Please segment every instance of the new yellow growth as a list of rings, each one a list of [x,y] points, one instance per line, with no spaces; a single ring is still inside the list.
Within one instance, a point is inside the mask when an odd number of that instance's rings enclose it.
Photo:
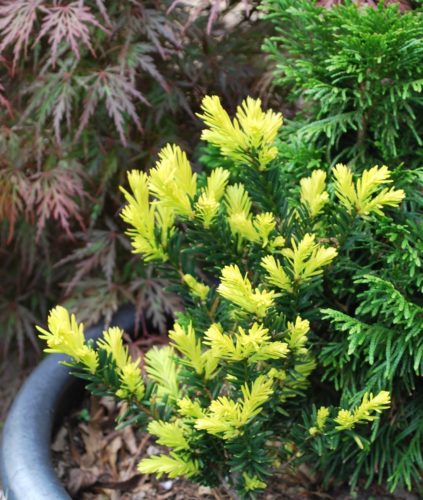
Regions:
[[[50,311],[48,318],[48,331],[36,325],[37,330],[41,333],[39,337],[46,341],[48,348],[44,348],[44,352],[64,354],[71,356],[77,363],[82,363],[91,373],[95,373],[98,366],[98,357],[96,352],[91,348],[86,345],[85,341],[83,324],[78,324],[75,315],[70,315],[68,311],[62,306],[57,306]]]
[[[111,355],[117,366],[120,369],[127,365],[130,361],[128,349],[123,343],[123,331],[118,327],[111,327],[103,333],[103,338],[101,338],[97,341],[97,345],[99,348],[104,350]]]
[[[274,215],[269,212],[264,212],[266,213],[259,214],[255,217],[254,222],[254,226],[262,243],[262,248],[266,247],[269,241],[269,237],[270,233],[274,230],[276,225],[276,221]]]
[[[250,389],[246,383],[241,390],[243,398],[238,401],[234,401],[225,396],[222,396],[211,402],[205,417],[197,419],[195,427],[200,430],[204,430],[213,435],[221,435],[223,439],[227,440],[232,439],[237,436],[242,432],[242,427],[247,424],[249,420],[261,412],[263,406],[273,393],[273,379],[269,377],[259,376],[252,384]]]
[[[318,434],[323,432],[327,419],[329,415],[329,409],[326,407],[321,406],[317,412],[316,421],[316,425],[315,427],[311,427],[309,430],[310,435],[315,436]]]
[[[247,276],[243,277],[237,265],[230,265],[223,268],[222,273],[221,282],[217,290],[219,294],[231,302],[236,304],[246,311],[259,317],[264,317],[268,309],[272,306],[277,295],[274,291],[270,291],[253,289],[252,285]]]
[[[196,280],[193,276],[189,274],[185,274],[183,277],[183,281],[187,284],[191,291],[193,295],[197,296],[198,297],[202,300],[204,301],[206,299],[210,289],[208,286],[203,284]]]
[[[176,214],[191,218],[193,214],[191,203],[192,198],[196,195],[197,185],[197,175],[193,173],[185,152],[182,151],[179,146],[169,144],[163,148],[159,154],[159,160],[156,164],[155,168],[150,171],[149,184],[150,192],[156,196],[160,205],[171,210]]]
[[[131,238],[134,253],[141,253],[146,261],[158,259],[163,261],[167,260],[166,249],[167,240],[172,228],[174,217],[168,210],[151,205],[149,200],[150,194],[148,187],[148,177],[146,173],[134,170],[128,173],[128,178],[129,184],[132,194],[120,187],[128,204],[124,208],[122,212],[122,218],[131,228],[126,232]],[[156,221],[161,229],[162,238],[160,242],[157,242],[155,233]]]
[[[172,448],[176,451],[178,451],[191,448],[185,436],[183,428],[179,420],[172,422],[167,422],[156,420],[149,423],[148,428],[148,432],[158,438],[157,442],[165,446]]]
[[[250,476],[245,471],[242,475],[242,476],[244,480],[244,486],[246,491],[252,491],[266,488],[266,483],[262,481],[256,476]]]
[[[295,282],[304,282],[322,273],[325,266],[331,263],[337,254],[337,250],[332,247],[327,248],[315,243],[315,235],[310,234],[306,234],[302,240],[298,243],[291,239],[291,244],[292,248],[285,248],[280,252],[289,260]]]
[[[303,320],[299,317],[297,317],[294,323],[288,322],[287,326],[289,335],[288,340],[288,345],[291,350],[301,353],[305,353],[305,345],[307,341],[307,334],[310,329],[310,324],[308,320]]]
[[[170,455],[159,455],[148,458],[142,460],[138,466],[138,470],[143,474],[156,474],[159,479],[163,474],[167,474],[171,478],[182,476],[190,477],[196,474],[200,470],[197,461],[191,460],[187,460],[182,457],[178,456],[175,452],[171,452]]]
[[[273,255],[269,255],[262,258],[261,265],[267,272],[266,278],[267,282],[276,287],[280,289],[288,292],[292,292],[291,281],[289,277],[286,273],[281,264]]]
[[[118,373],[121,383],[121,387],[116,393],[118,397],[125,398],[135,396],[139,401],[144,396],[145,389],[139,364],[140,360],[131,361],[127,347],[123,343],[123,331],[117,327],[112,327],[103,333],[103,338],[98,340],[97,344],[99,348],[104,350],[111,355],[116,364]]]
[[[169,332],[169,338],[173,341],[172,345],[176,347],[185,357],[182,361],[190,366],[200,375],[204,374],[205,379],[209,379],[212,375],[219,361],[208,352],[202,352],[201,341],[197,339],[194,328],[193,328],[191,323],[185,328],[175,322],[173,330]]]
[[[322,170],[318,169],[318,170],[313,171],[311,176],[306,178],[301,179],[300,183],[301,189],[301,200],[304,205],[306,205],[311,216],[314,217],[318,215],[328,200],[328,194],[325,190],[326,186],[325,182],[326,178],[326,173]]]
[[[229,172],[220,167],[218,167],[207,177],[207,186],[203,189],[195,206],[197,215],[203,222],[203,226],[207,229],[213,221],[218,213],[220,205],[220,201],[223,196],[229,177]]]
[[[386,166],[380,167],[376,166],[363,172],[360,178],[358,178],[355,185],[353,181],[353,177],[351,169],[344,165],[339,164],[333,169],[333,174],[335,178],[335,188],[336,194],[340,201],[350,213],[355,212],[360,215],[365,216],[373,212],[383,216],[382,208],[385,206],[398,206],[405,196],[404,190],[387,189],[386,187],[380,190],[381,184],[391,183],[390,172]]]
[[[242,238],[244,238],[252,242],[258,241],[259,237],[252,220],[251,209],[251,200],[243,185],[244,184],[236,184],[227,188],[225,200],[227,209],[228,221],[233,235]]]
[[[204,343],[210,346],[214,357],[227,360],[234,362],[246,359],[250,363],[271,359],[277,359],[286,357],[288,350],[287,344],[282,342],[272,340],[267,329],[261,325],[254,323],[247,333],[243,328],[238,327],[238,333],[231,335],[223,333],[221,326],[217,324],[212,324],[205,334]]]
[[[179,368],[175,361],[175,353],[172,347],[166,346],[161,348],[155,347],[151,348],[145,355],[146,371],[150,379],[156,383],[156,390],[157,396],[161,399],[169,398],[172,401],[177,401],[180,397],[180,393],[178,381],[178,374]]]
[[[362,400],[362,403],[352,412],[348,410],[340,410],[337,416],[334,420],[338,425],[336,429],[341,430],[348,429],[352,429],[357,423],[361,423],[367,421],[372,421],[378,418],[377,414],[372,416],[372,412],[378,413],[390,407],[390,394],[386,391],[381,391],[378,395],[374,396],[370,393],[365,393]]]
[[[141,370],[139,366],[139,359],[129,363],[122,367],[120,371],[119,376],[121,383],[121,387],[116,393],[117,396],[124,399],[133,396],[138,400],[140,400],[144,397],[145,389],[144,384],[142,379]]]
[[[198,401],[191,401],[188,397],[184,397],[178,401],[178,405],[179,409],[178,411],[181,416],[191,417],[196,419],[204,417],[204,413]]]
[[[277,156],[277,150],[274,144],[278,130],[282,124],[282,114],[271,111],[263,112],[260,99],[253,99],[249,97],[238,107],[235,117],[232,121],[222,106],[217,96],[207,96],[203,99],[202,106],[203,114],[198,115],[209,128],[202,133],[202,139],[220,148],[222,154],[236,161],[243,161],[250,164],[257,162],[259,170],[264,170],[269,162]]]

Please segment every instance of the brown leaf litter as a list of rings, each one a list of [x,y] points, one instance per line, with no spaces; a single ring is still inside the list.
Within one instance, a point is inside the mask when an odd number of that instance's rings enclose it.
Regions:
[[[51,447],[56,472],[73,499],[84,500],[195,500],[228,500],[232,498],[227,491],[200,486],[183,479],[157,479],[153,476],[143,475],[138,472],[137,465],[142,458],[160,453],[165,449],[157,445],[152,437],[130,426],[119,431],[115,430],[115,419],[124,408],[111,398],[100,398],[87,396],[82,405],[66,418],[56,435]],[[348,500],[354,498],[345,490],[330,495],[319,490],[317,480],[307,467],[302,466],[299,470],[279,473],[274,476],[266,493],[260,496],[261,500],[290,500],[313,499]],[[415,496],[409,496],[402,492],[397,495],[388,495],[375,486],[371,495],[354,496],[355,500],[372,498],[376,500],[401,499],[415,500]]]

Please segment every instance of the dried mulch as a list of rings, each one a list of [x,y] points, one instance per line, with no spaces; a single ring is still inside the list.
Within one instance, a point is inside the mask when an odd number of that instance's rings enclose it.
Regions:
[[[119,500],[166,500],[189,500],[193,499],[212,500],[230,500],[230,494],[222,489],[213,489],[196,485],[181,479],[172,480],[164,478],[158,480],[154,477],[139,474],[136,467],[142,457],[149,456],[162,452],[163,448],[155,444],[153,439],[149,435],[131,427],[127,427],[120,431],[115,431],[115,419],[123,409],[112,398],[100,398],[87,396],[82,405],[67,417],[58,431],[52,445],[53,457],[56,471],[60,479],[72,497],[79,500]],[[373,488],[371,493],[350,496],[347,489],[329,494],[318,490],[318,479],[305,467],[297,471],[275,475],[267,492],[261,496],[261,500],[287,500],[316,499],[339,500],[359,499],[386,500],[391,499],[418,500],[416,496],[399,491],[394,495],[385,494],[380,488]]]

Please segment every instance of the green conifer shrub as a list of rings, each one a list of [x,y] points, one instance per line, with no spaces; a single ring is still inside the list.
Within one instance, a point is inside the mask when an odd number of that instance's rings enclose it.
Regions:
[[[141,460],[140,472],[174,477],[184,475],[204,485],[226,485],[243,498],[254,498],[265,486],[274,468],[287,459],[293,465],[304,460],[322,470],[328,479],[334,476],[347,480],[354,467],[369,460],[382,470],[387,462],[374,451],[375,440],[380,438],[378,413],[389,407],[390,397],[381,379],[373,384],[342,369],[345,358],[329,352],[322,359],[321,350],[332,348],[323,335],[327,325],[321,317],[347,311],[352,292],[343,269],[359,265],[367,256],[365,286],[384,287],[370,268],[378,262],[362,241],[377,245],[380,221],[387,225],[405,197],[404,190],[392,186],[392,174],[386,166],[374,166],[356,177],[350,168],[339,163],[329,174],[318,168],[301,180],[296,191],[285,180],[286,173],[275,142],[282,120],[280,113],[263,112],[259,100],[246,99],[232,121],[216,96],[204,98],[201,117],[206,126],[201,137],[210,145],[202,157],[206,163],[203,173],[195,173],[180,146],[168,145],[162,149],[155,167],[148,174],[135,170],[128,173],[129,187],[122,188],[127,204],[122,213],[135,253],[154,265],[154,273],[172,283],[172,290],[182,298],[185,306],[169,334],[170,346],[152,349],[146,354],[144,370],[138,360],[131,360],[119,329],[110,327],[96,345],[84,341],[83,326],[60,305],[51,311],[47,329],[38,328],[49,352],[68,353],[73,373],[89,382],[88,388],[96,394],[109,394],[127,401],[128,409],[120,424],[132,423],[146,428],[170,452]],[[372,352],[378,367],[390,374],[394,372],[402,355],[408,369],[419,364],[419,354],[397,353],[386,363],[379,352]],[[363,287],[362,308],[350,322],[374,315],[390,318],[388,303],[369,311]],[[406,322],[410,339],[417,337],[419,308],[409,306]],[[318,390],[324,378],[339,378],[339,393]],[[355,482],[369,471],[361,467],[351,480]],[[400,304],[402,297],[393,294],[389,303]],[[360,348],[367,338],[349,341]],[[385,413],[390,419],[397,410],[395,405]],[[384,383],[392,389],[392,379],[386,377]],[[411,387],[414,380],[404,378],[404,384]],[[317,366],[316,359],[323,360],[324,369]],[[382,335],[380,343],[389,341]]]
[[[396,185],[406,191],[406,201],[398,211],[377,220],[352,218],[344,224],[351,236],[341,240],[345,250],[334,263],[330,273],[326,273],[325,297],[321,307],[328,322],[319,329],[318,357],[324,368],[324,376],[348,401],[362,386],[368,390],[388,384],[394,402],[390,416],[385,414],[373,436],[373,453],[359,456],[351,449],[322,454],[320,467],[329,473],[335,469],[340,476],[350,477],[354,484],[360,476],[367,479],[367,484],[376,479],[394,489],[399,484],[410,488],[421,483],[423,438],[421,319],[423,273],[421,258],[423,247],[422,206],[422,106],[423,16],[420,2],[402,2],[402,14],[394,2],[330,2],[271,0],[266,2],[266,8],[277,32],[265,45],[275,63],[276,81],[291,86],[293,98],[302,100],[302,109],[291,123],[279,147],[284,163],[284,177],[294,193],[299,179],[318,167],[326,171],[340,159],[348,160],[359,174],[370,161],[398,165],[392,175]],[[320,221],[323,236],[330,226]]]
[[[312,0],[266,0],[263,7],[274,26],[275,34],[267,39],[264,46],[274,64],[275,84],[291,88],[290,98],[300,101],[300,109],[290,129],[295,130],[301,140],[318,148],[325,146],[326,160],[333,164],[338,161],[355,162],[361,169],[369,162],[386,162],[394,167],[403,161],[410,169],[422,163],[423,109],[423,14],[420,3],[400,13],[399,2],[354,2],[349,0],[341,2],[327,2]]]

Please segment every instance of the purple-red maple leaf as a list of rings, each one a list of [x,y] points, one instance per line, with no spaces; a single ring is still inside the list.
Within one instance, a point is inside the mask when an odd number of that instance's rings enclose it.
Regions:
[[[98,72],[79,81],[88,89],[87,97],[85,101],[84,111],[81,116],[77,137],[81,134],[97,107],[100,101],[104,101],[108,113],[114,122],[123,144],[127,146],[127,142],[124,129],[125,118],[127,114],[135,124],[138,130],[142,131],[142,126],[135,107],[136,100],[149,104],[142,94],[135,88],[133,83],[124,75],[118,67],[109,67],[104,70]]]
[[[96,19],[89,8],[80,2],[76,1],[69,4],[50,7],[39,7],[45,14],[42,24],[41,30],[35,42],[36,44],[43,36],[47,35],[51,49],[51,64],[56,65],[59,44],[63,42],[67,43],[77,58],[80,59],[80,43],[86,46],[91,52],[94,57],[95,53],[90,40],[89,25],[91,25],[106,31],[106,30]]]
[[[31,182],[25,195],[26,209],[28,216],[36,221],[37,229],[37,238],[39,238],[48,220],[51,219],[57,220],[69,238],[73,239],[70,224],[71,219],[76,219],[79,223],[81,227],[85,227],[80,212],[80,203],[77,198],[81,199],[86,196],[81,177],[74,165],[70,168],[59,166],[51,170],[38,172],[30,177]]]
[[[0,86],[0,107],[1,107],[5,108],[8,112],[11,117],[12,115],[12,109],[11,105],[9,101],[4,95],[4,88],[1,83]]]
[[[22,50],[26,53],[35,22],[37,18],[37,10],[39,10],[42,4],[42,0],[9,0],[0,5],[0,54],[7,46],[13,45],[13,64],[12,71],[14,71]]]

